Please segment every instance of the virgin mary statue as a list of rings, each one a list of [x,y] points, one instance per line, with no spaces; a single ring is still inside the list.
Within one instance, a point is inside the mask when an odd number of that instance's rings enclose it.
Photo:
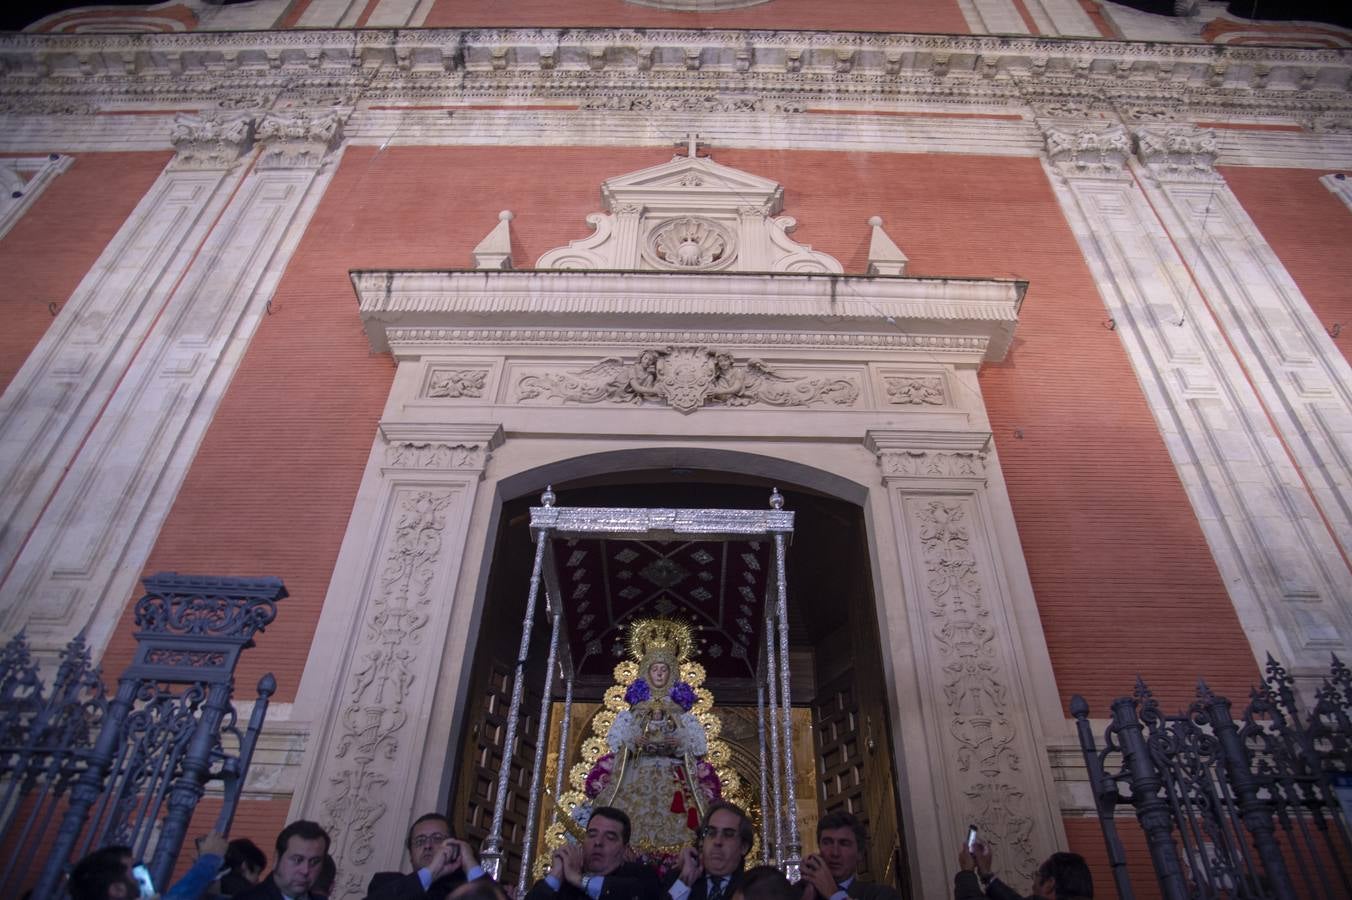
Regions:
[[[604,707],[593,720],[593,736],[582,743],[583,762],[572,768],[573,790],[563,797],[561,805],[578,825],[584,823],[595,806],[614,806],[626,811],[632,822],[631,846],[643,861],[661,868],[670,867],[683,847],[690,845],[707,804],[737,790],[737,776],[725,767],[730,755],[727,746],[717,739],[721,723],[711,711],[714,698],[703,688],[704,668],[692,660],[694,637],[689,623],[655,617],[630,623],[627,645],[630,658],[615,667],[616,684],[606,691]],[[564,836],[556,832],[552,844]]]

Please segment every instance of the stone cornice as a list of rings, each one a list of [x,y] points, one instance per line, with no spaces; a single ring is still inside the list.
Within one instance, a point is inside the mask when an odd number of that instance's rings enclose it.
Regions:
[[[824,105],[938,102],[1062,115],[1075,110],[1110,112],[1134,120],[1224,113],[1322,120],[1352,107],[1352,51],[1342,50],[1034,38],[827,32],[588,29],[357,30],[353,31],[206,32],[145,35],[6,35],[0,38],[0,111],[75,112],[175,103],[205,108],[263,108],[275,103],[315,106],[443,99],[574,103],[585,108],[789,113]]]
[[[745,331],[755,342],[768,331],[785,335],[788,344],[796,334],[814,335],[828,326],[838,347],[881,348],[897,335],[912,338],[919,349],[940,350],[976,361],[1002,359],[1012,339],[1026,283],[1017,281],[796,274],[688,274],[661,272],[503,271],[392,272],[354,271],[351,275],[368,336],[375,350],[384,351],[454,340],[456,332],[481,328],[485,314],[492,314],[500,333],[525,328],[566,333],[571,342],[585,342],[586,331],[642,333],[682,330],[693,337],[680,343],[705,342],[699,335],[718,333],[726,339]]]

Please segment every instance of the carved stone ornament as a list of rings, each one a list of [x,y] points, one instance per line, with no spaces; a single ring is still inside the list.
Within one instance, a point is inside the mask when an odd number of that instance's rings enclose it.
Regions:
[[[1024,880],[1030,878],[1037,864],[1032,845],[1033,820],[1022,792],[1007,782],[1017,781],[1023,764],[1015,748],[1016,729],[1009,714],[1010,692],[990,611],[986,606],[968,519],[969,504],[957,500],[935,499],[922,501],[913,507],[927,580],[930,633],[939,667],[941,689],[948,707],[951,758],[956,760],[956,772],[968,803],[961,820],[975,823],[1005,865],[1013,867]]]
[[[889,403],[900,405],[943,405],[945,401],[942,378],[938,376],[886,376],[883,380]]]
[[[429,379],[426,394],[428,398],[481,398],[484,391],[487,371],[475,369],[463,370],[435,369]]]
[[[482,469],[486,462],[487,449],[483,444],[473,443],[452,444],[443,442],[398,441],[390,444],[386,449],[386,466],[393,468],[436,469]]]
[[[1092,176],[1120,176],[1131,151],[1129,135],[1123,126],[1115,123],[1071,124],[1043,123],[1042,126],[1048,157],[1052,164],[1065,175]]]
[[[695,217],[684,217],[668,220],[651,231],[643,245],[644,259],[656,268],[693,271],[710,271],[725,268],[735,256],[736,241],[727,228],[707,218]]]
[[[256,137],[264,147],[258,163],[260,168],[317,168],[340,137],[342,119],[335,111],[313,112],[302,110],[285,110],[266,113],[258,123]]]
[[[361,636],[355,651],[331,756],[342,763],[333,774],[322,805],[322,821],[332,837],[339,865],[365,866],[374,854],[376,835],[388,810],[383,788],[399,774],[393,769],[400,754],[402,732],[411,715],[407,705],[422,633],[429,620],[430,591],[441,549],[447,509],[452,499],[451,491],[409,490],[397,496],[397,516],[380,575],[362,615]]]
[[[1138,156],[1158,179],[1175,181],[1211,181],[1220,178],[1213,168],[1218,150],[1214,131],[1185,124],[1173,125],[1147,125],[1135,130]]]
[[[796,242],[789,235],[797,223],[791,216],[776,216],[782,207],[783,188],[776,182],[716,163],[707,157],[675,156],[670,162],[606,181],[601,190],[607,213],[591,213],[586,220],[595,228],[592,235],[547,252],[536,261],[536,269],[588,269],[840,273],[844,271],[837,259]]]
[[[176,169],[227,169],[250,149],[254,136],[254,118],[246,113],[229,113],[208,112],[200,114],[177,114],[170,133],[170,139],[177,152],[172,164]]]
[[[986,456],[984,452],[972,451],[890,450],[885,450],[879,456],[879,464],[885,476],[940,478],[984,478],[986,473]]]
[[[583,403],[613,402],[630,403],[661,401],[686,415],[706,405],[747,406],[757,402],[782,407],[822,404],[850,406],[859,398],[858,384],[850,378],[793,378],[780,375],[764,362],[751,358],[744,367],[737,366],[731,354],[708,347],[670,347],[642,350],[632,364],[611,357],[578,372],[528,375],[518,385],[518,400],[547,399]]]

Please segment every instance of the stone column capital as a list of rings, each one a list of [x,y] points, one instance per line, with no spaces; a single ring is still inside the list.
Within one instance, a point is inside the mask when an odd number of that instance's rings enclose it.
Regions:
[[[255,131],[255,118],[251,112],[205,112],[198,114],[181,113],[175,116],[169,139],[177,151],[171,166],[178,169],[223,170],[231,168],[252,147]]]
[[[1190,124],[1169,124],[1141,125],[1134,130],[1137,156],[1156,178],[1162,181],[1215,181],[1221,178],[1214,168],[1218,150],[1214,130]]]

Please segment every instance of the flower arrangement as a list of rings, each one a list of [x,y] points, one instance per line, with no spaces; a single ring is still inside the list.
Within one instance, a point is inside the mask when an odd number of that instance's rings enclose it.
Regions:
[[[694,689],[687,683],[683,681],[677,683],[672,689],[669,696],[671,700],[675,703],[684,711],[688,712],[694,704],[696,699]]]
[[[646,680],[642,678],[638,678],[628,686],[624,698],[626,702],[632,705],[651,699],[651,690]]]
[[[672,702],[686,712],[690,711],[696,700],[696,695],[690,684],[683,681],[674,685],[668,695]],[[628,686],[624,696],[625,701],[631,705],[650,700],[652,696],[652,690],[646,679],[639,677]]]

